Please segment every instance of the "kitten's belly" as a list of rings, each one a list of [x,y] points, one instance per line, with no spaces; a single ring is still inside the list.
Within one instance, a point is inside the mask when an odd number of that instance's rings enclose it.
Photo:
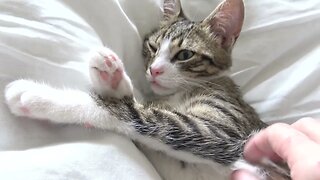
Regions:
[[[160,175],[164,180],[225,180],[229,179],[230,168],[224,167],[226,168],[220,167],[216,169],[210,166],[202,164],[188,164],[172,158],[163,153],[155,151],[151,149],[141,145],[139,145],[139,149],[144,153],[154,166]]]

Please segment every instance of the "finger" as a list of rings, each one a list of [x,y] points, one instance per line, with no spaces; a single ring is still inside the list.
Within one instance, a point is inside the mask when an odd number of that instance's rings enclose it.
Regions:
[[[261,161],[264,157],[268,156],[273,153],[275,153],[280,157],[287,162],[290,169],[292,170],[291,175],[293,177],[302,177],[309,180],[320,178],[320,155],[318,155],[320,151],[320,146],[309,139],[307,136],[286,124],[274,124],[252,138],[246,145],[244,151],[244,155],[246,159],[253,162],[257,162]],[[296,168],[300,171],[295,171]],[[252,153],[254,156],[251,157]]]
[[[238,171],[234,171],[231,175],[231,180],[259,180],[259,179],[249,172],[248,172],[244,170],[236,170]]]
[[[272,161],[275,162],[279,162],[283,161],[282,158],[277,155],[272,148],[272,146],[270,146],[269,142],[264,139],[265,136],[267,136],[266,133],[267,133],[266,130],[263,130],[258,133],[258,134],[254,136],[250,139],[249,140],[244,148],[244,158],[253,163],[260,163],[261,159],[266,157]]]
[[[312,140],[319,144],[320,144],[320,120],[315,119],[311,118],[303,118],[291,125],[295,128],[295,129],[303,133],[307,136]]]

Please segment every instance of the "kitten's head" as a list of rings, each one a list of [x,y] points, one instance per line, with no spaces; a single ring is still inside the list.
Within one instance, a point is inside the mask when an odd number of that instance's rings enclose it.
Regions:
[[[206,18],[200,22],[193,22],[187,19],[183,14],[179,0],[164,0],[163,9],[164,13],[160,28],[155,31],[144,40],[144,53],[146,60],[146,75],[151,84],[152,89],[156,94],[163,95],[167,95],[172,94],[182,89],[188,89],[192,84],[196,84],[201,81],[216,77],[230,68],[231,64],[231,53],[233,46],[239,35],[242,27],[244,15],[244,6],[242,0],[225,0]]]

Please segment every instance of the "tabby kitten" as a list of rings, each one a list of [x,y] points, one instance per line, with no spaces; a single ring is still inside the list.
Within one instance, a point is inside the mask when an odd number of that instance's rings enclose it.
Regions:
[[[142,144],[141,148],[146,154],[164,179],[228,179],[232,169],[244,168],[254,173],[262,179],[285,179],[290,177],[277,172],[250,165],[242,159],[243,146],[249,137],[266,126],[251,107],[244,101],[237,87],[230,78],[222,74],[231,67],[231,54],[232,48],[240,33],[244,16],[244,8],[242,0],[224,0],[207,18],[200,22],[192,22],[185,18],[178,0],[164,0],[163,8],[164,16],[159,29],[147,36],[144,42],[144,53],[146,61],[146,75],[154,92],[161,97],[157,100],[143,104],[135,102],[131,81],[124,69],[123,64],[116,54],[107,48],[98,49],[90,60],[89,69],[94,91],[91,95],[77,90],[62,90],[27,80],[18,80],[7,85],[5,93],[6,101],[12,113],[18,116],[25,116],[37,119],[48,119],[53,122],[79,124],[112,131],[125,135]]]

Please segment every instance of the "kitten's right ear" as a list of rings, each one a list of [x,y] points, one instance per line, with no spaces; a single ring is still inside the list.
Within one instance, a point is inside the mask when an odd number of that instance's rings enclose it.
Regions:
[[[181,16],[183,16],[180,0],[164,0],[163,5],[163,21],[170,21],[174,19],[176,19]]]
[[[221,45],[223,48],[228,49],[232,48],[240,33],[242,28],[244,17],[244,7],[243,0],[224,0],[201,24],[212,33]]]

